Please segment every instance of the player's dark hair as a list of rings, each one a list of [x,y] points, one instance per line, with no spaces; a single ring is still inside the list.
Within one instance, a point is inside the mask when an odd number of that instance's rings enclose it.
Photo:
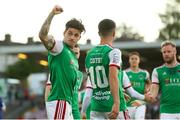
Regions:
[[[116,25],[114,21],[109,19],[104,19],[101,21],[100,22],[98,26],[98,28],[99,32],[98,32],[100,36],[104,37],[112,33],[113,32],[115,32]]]
[[[82,33],[83,32],[85,32],[85,28],[83,24],[82,25],[82,21],[78,20],[74,18],[70,20],[66,23],[66,30],[69,28],[73,28],[78,30]]]
[[[137,55],[140,59],[140,53],[135,51],[134,52],[130,52],[129,54],[129,58],[134,55]]]

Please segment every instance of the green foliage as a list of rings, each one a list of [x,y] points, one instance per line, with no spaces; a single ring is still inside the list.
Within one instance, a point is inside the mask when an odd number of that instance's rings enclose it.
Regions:
[[[170,3],[167,4],[166,12],[165,14],[161,14],[159,15],[163,24],[164,24],[164,28],[161,29],[159,35],[158,40],[176,40],[180,39],[180,0],[169,0]]]
[[[46,68],[40,65],[40,63],[39,65],[37,61],[34,60],[36,59],[31,58],[27,58],[29,59],[21,60],[18,61],[13,65],[8,66],[7,70],[6,71],[6,76],[12,78],[20,79],[21,80],[26,79],[27,76],[31,73],[40,72],[44,72],[42,71],[47,70],[47,66]]]
[[[116,37],[116,41],[114,42],[123,41],[143,41],[144,39],[144,37],[140,35],[140,34],[135,31],[134,31],[132,27],[129,27],[124,24],[123,24],[119,26],[116,31],[117,36]]]

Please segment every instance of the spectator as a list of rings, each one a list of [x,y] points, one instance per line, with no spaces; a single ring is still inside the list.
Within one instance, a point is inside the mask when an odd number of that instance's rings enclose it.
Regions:
[[[0,119],[3,119],[3,112],[6,111],[6,106],[1,97],[0,98]]]

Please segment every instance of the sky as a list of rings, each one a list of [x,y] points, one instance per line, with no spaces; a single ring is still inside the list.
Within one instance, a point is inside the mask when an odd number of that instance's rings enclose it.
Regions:
[[[152,42],[158,37],[158,33],[159,29],[163,27],[163,25],[158,15],[160,13],[164,13],[165,11],[167,0],[0,0],[0,40],[3,40],[6,33],[12,34],[12,41],[16,42],[27,43],[27,37],[33,37],[35,41],[39,41],[38,34],[42,24],[47,17],[49,13],[55,5],[61,6],[64,10],[64,12],[54,17],[51,26],[49,33],[53,35],[56,39],[63,39],[63,32],[65,28],[65,23],[69,20],[73,18],[81,19],[83,24],[84,24],[86,29],[86,33],[82,35],[81,40],[78,42],[81,44],[85,44],[87,39],[91,39],[93,44],[95,45],[99,43],[98,30],[97,26],[99,22],[103,19],[108,18],[114,20],[118,26],[124,23],[128,26],[133,28],[136,31],[141,34],[146,42]]]

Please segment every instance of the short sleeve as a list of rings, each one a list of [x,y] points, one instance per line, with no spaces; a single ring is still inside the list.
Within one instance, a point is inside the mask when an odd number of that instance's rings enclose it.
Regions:
[[[125,71],[123,71],[123,88],[126,89],[130,87],[131,87],[131,83]]]
[[[50,77],[50,73],[48,76],[48,81],[47,79],[46,85],[51,85]]]
[[[54,55],[55,56],[61,53],[63,49],[63,41],[57,40],[55,40],[55,44],[51,51],[50,50],[50,54]]]
[[[146,80],[150,80],[150,75],[148,71],[144,71],[146,72]]]
[[[118,49],[114,49],[109,53],[109,57],[110,61],[109,66],[118,66],[116,67],[120,68],[120,64],[122,63],[121,56],[121,51]]]
[[[156,69],[154,69],[152,73],[152,83],[159,83],[158,74]]]

